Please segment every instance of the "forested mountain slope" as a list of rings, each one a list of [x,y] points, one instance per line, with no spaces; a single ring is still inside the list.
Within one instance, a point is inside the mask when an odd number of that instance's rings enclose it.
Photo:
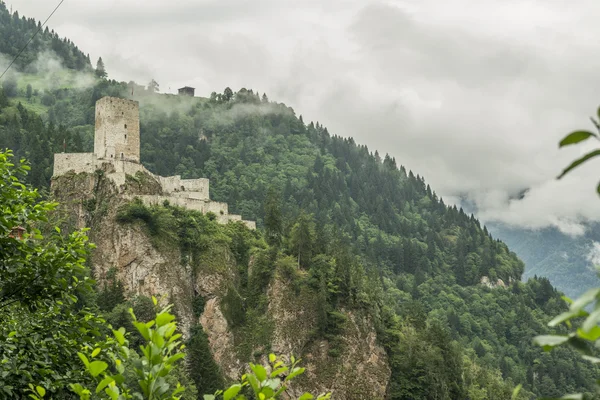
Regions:
[[[259,245],[269,256],[250,275],[248,263],[239,269],[239,296],[253,300],[241,307],[238,332],[247,333],[268,305],[267,289],[274,285],[274,267],[288,271],[299,295],[320,299],[316,337],[331,343],[330,362],[335,363],[349,313],[368,315],[375,325],[378,343],[386,350],[391,370],[387,396],[393,399],[510,399],[513,385],[524,384],[523,399],[536,395],[557,396],[577,390],[590,391],[597,369],[565,348],[546,353],[531,343],[533,336],[548,331],[547,322],[567,307],[547,279],[540,278],[519,282],[525,266],[505,244],[493,238],[472,215],[444,204],[424,178],[349,138],[332,135],[320,123],[306,123],[289,107],[269,101],[267,96],[245,89],[212,94],[209,98],[191,98],[158,94],[135,87],[133,98],[141,103],[141,159],[150,171],[163,176],[179,174],[186,178],[205,177],[211,180],[211,199],[228,202],[231,211],[257,221],[269,245]],[[99,79],[89,88],[42,90],[25,101],[0,91],[0,147],[8,147],[33,162],[29,182],[41,188],[48,186],[52,172],[53,153],[64,148],[69,152],[92,151],[94,102],[105,95],[130,97],[132,84]],[[152,222],[150,215],[178,212],[160,209],[142,212]],[[105,311],[112,312],[120,305],[110,302]],[[196,238],[187,242],[190,246],[203,236],[201,228]],[[21,81],[17,90],[24,93],[26,86]],[[176,233],[189,240],[185,229]]]
[[[29,72],[35,72],[34,62],[38,60],[38,56],[44,52],[51,51],[61,60],[66,68],[76,70],[92,69],[89,57],[80,50],[68,38],[61,38],[52,30],[46,27],[33,39],[15,62],[15,67],[23,72],[29,67]],[[41,22],[36,21],[32,18],[20,17],[18,11],[10,13],[5,2],[0,1],[0,52],[7,61],[13,60],[25,46],[28,41],[41,26]]]

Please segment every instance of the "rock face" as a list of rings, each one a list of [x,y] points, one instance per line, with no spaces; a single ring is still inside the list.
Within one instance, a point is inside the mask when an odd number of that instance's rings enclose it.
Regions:
[[[373,324],[367,316],[348,310],[343,312],[347,321],[344,326],[338,356],[331,356],[328,341],[313,338],[317,322],[315,296],[303,287],[298,293],[277,271],[266,291],[268,306],[264,321],[269,321],[268,338],[270,345],[253,346],[244,352],[239,350],[247,332],[231,326],[224,308],[224,298],[230,293],[235,293],[241,279],[234,258],[228,247],[216,245],[208,249],[192,263],[182,256],[177,246],[169,246],[150,236],[142,223],[122,224],[116,221],[117,209],[135,195],[152,195],[155,188],[141,184],[139,179],[126,182],[125,186],[116,187],[112,180],[104,178],[101,170],[94,173],[69,174],[55,178],[52,183],[53,195],[60,203],[67,225],[90,228],[90,241],[97,245],[91,257],[92,271],[101,286],[109,273],[113,274],[123,283],[127,297],[155,295],[161,303],[174,303],[184,332],[188,332],[191,326],[200,323],[207,334],[213,357],[226,378],[237,379],[244,372],[248,362],[265,362],[268,351],[283,355],[293,354],[302,358],[307,371],[293,386],[291,394],[298,395],[305,391],[316,393],[332,390],[335,399],[384,399],[390,373],[386,353],[377,342]],[[204,310],[199,317],[194,314],[193,303],[198,295],[205,300]]]

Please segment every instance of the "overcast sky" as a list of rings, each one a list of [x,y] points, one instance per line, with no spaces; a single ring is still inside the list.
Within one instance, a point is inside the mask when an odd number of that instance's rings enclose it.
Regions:
[[[557,143],[570,130],[591,127],[589,120],[600,103],[599,89],[600,3],[596,0],[386,0],[118,0],[66,0],[48,24],[60,34],[69,37],[95,60],[102,55],[111,78],[142,83],[156,78],[163,93],[185,85],[196,87],[196,95],[205,96],[229,86],[234,90],[244,87],[267,93],[270,99],[290,105],[307,120],[321,121],[332,134],[354,137],[357,142],[396,157],[398,163],[424,176],[435,191],[451,202],[465,196],[476,203],[483,221],[497,220],[534,228],[555,226],[570,234],[582,233],[580,222],[587,219],[600,220],[600,200],[594,190],[600,177],[599,163],[591,163],[561,182],[554,179],[565,165],[584,151],[579,147],[558,152]],[[59,0],[12,0],[12,5],[23,15],[44,20]],[[524,199],[509,201],[509,197],[529,189]]]

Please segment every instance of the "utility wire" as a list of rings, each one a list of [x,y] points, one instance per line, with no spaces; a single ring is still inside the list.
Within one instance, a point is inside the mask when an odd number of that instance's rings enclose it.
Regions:
[[[28,41],[9,65],[4,72],[0,76],[0,80],[5,75],[14,63],[28,46],[31,42],[44,27],[48,21],[54,14],[62,4],[65,0],[61,0],[60,2],[44,22],[40,27]]]

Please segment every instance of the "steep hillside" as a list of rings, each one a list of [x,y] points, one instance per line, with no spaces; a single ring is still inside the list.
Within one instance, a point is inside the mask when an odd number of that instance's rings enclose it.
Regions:
[[[35,73],[37,69],[35,63],[43,52],[51,52],[60,59],[66,68],[76,70],[91,69],[91,64],[88,56],[83,53],[70,39],[60,38],[58,34],[46,27],[31,42],[15,62],[15,68],[23,72],[27,71]],[[32,18],[20,17],[18,11],[11,14],[4,1],[0,1],[0,51],[8,61],[16,57],[39,28],[41,23]]]
[[[447,207],[422,177],[348,138],[332,135],[320,123],[305,123],[292,109],[244,88],[235,93],[228,88],[205,99],[153,94],[136,85],[134,99],[141,102],[141,162],[154,174],[211,179],[211,199],[229,203],[230,211],[258,221],[260,230],[254,234],[237,225],[219,226],[208,216],[186,212],[168,205],[150,208],[120,200],[115,193],[142,194],[153,189],[144,176],[131,176],[123,188],[113,187],[100,170],[94,174],[65,176],[52,182],[52,195],[65,203],[65,226],[91,226],[90,237],[99,245],[89,264],[99,283],[98,303],[113,324],[128,324],[125,301],[143,304],[144,295],[161,294],[174,303],[190,338],[189,370],[201,393],[220,386],[222,380],[240,372],[241,361],[260,360],[267,351],[294,352],[306,359],[310,372],[303,378],[305,387],[333,389],[339,398],[364,399],[366,393],[393,399],[510,399],[514,385],[523,383],[522,399],[537,395],[554,396],[578,390],[591,391],[597,368],[585,363],[567,348],[545,354],[530,342],[534,335],[544,333],[551,317],[567,309],[548,279],[520,280],[525,266],[505,244],[492,237],[475,218],[454,207]],[[103,79],[86,88],[45,89],[31,95],[27,106],[0,90],[0,144],[33,161],[30,182],[48,189],[54,151],[92,151],[95,101],[105,95],[128,97],[133,85]],[[43,114],[30,105],[44,104]]]
[[[337,333],[335,363],[331,362],[333,345],[318,333],[320,305],[318,292],[308,282],[307,271],[297,271],[293,261],[270,251],[257,233],[249,230],[241,223],[233,223],[223,226],[201,214],[168,206],[149,208],[135,201],[129,202],[121,196],[157,194],[158,182],[148,175],[139,174],[129,177],[125,185],[118,187],[106,176],[111,170],[107,163],[105,169],[92,174],[68,174],[53,180],[53,196],[62,203],[63,227],[90,227],[90,239],[98,246],[90,261],[99,284],[101,303],[112,323],[122,323],[121,304],[109,301],[117,295],[134,298],[138,295],[157,296],[164,302],[173,302],[189,343],[208,341],[209,349],[191,347],[190,374],[203,394],[218,389],[218,382],[207,382],[206,364],[212,357],[217,367],[208,368],[210,374],[232,380],[242,375],[245,362],[263,359],[269,353],[304,355],[307,377],[294,387],[295,392],[331,390],[340,399],[384,398],[390,375],[387,354],[378,340],[372,318],[364,310],[353,308],[340,310],[338,317],[346,321]]]
[[[381,158],[349,139],[332,136],[319,124],[304,124],[289,107],[264,100],[244,89],[227,100],[225,94],[214,94],[211,99],[195,99],[145,94],[135,98],[141,102],[142,162],[153,172],[164,175],[176,173],[188,177],[210,177],[212,199],[229,202],[232,211],[257,220],[269,237],[280,237],[281,254],[267,263],[263,283],[276,288],[278,280],[269,272],[276,265],[286,265],[286,255],[301,259],[299,283],[315,290],[324,284],[322,303],[326,308],[319,336],[333,347],[326,357],[344,357],[337,345],[355,340],[341,331],[356,312],[372,319],[380,345],[386,350],[392,375],[386,386],[391,399],[437,396],[452,398],[470,393],[486,393],[493,398],[510,398],[511,386],[519,381],[532,393],[556,395],[585,386],[594,369],[578,361],[568,350],[546,354],[529,343],[534,334],[546,331],[545,322],[566,307],[547,280],[541,279],[519,284],[524,266],[506,246],[492,237],[475,219],[458,209],[445,206],[421,177],[397,167],[392,157]],[[71,115],[90,115],[93,97],[127,90],[127,85],[105,81],[91,89],[71,92],[56,104],[74,111]],[[249,308],[240,319],[246,336],[257,328],[257,308]],[[65,130],[86,151],[92,148],[86,124],[77,132]],[[282,312],[270,288],[261,307]],[[280,227],[265,216],[270,204],[279,204]],[[221,340],[233,329],[229,325],[215,324]],[[308,231],[304,251],[298,247],[298,231]],[[20,122],[37,120],[22,108]],[[231,356],[230,352],[214,353],[217,362]],[[296,302],[315,297],[300,290]],[[560,370],[551,366],[567,362],[576,367]],[[254,356],[255,348],[244,343],[245,354]],[[212,303],[206,310],[211,315],[219,314]],[[274,335],[267,341],[272,348],[278,348]],[[301,345],[304,356],[309,359],[313,353]],[[287,310],[275,319],[286,321]],[[347,366],[363,357],[356,355]],[[440,381],[440,386],[431,386],[430,381]],[[449,372],[462,371],[458,376]]]

